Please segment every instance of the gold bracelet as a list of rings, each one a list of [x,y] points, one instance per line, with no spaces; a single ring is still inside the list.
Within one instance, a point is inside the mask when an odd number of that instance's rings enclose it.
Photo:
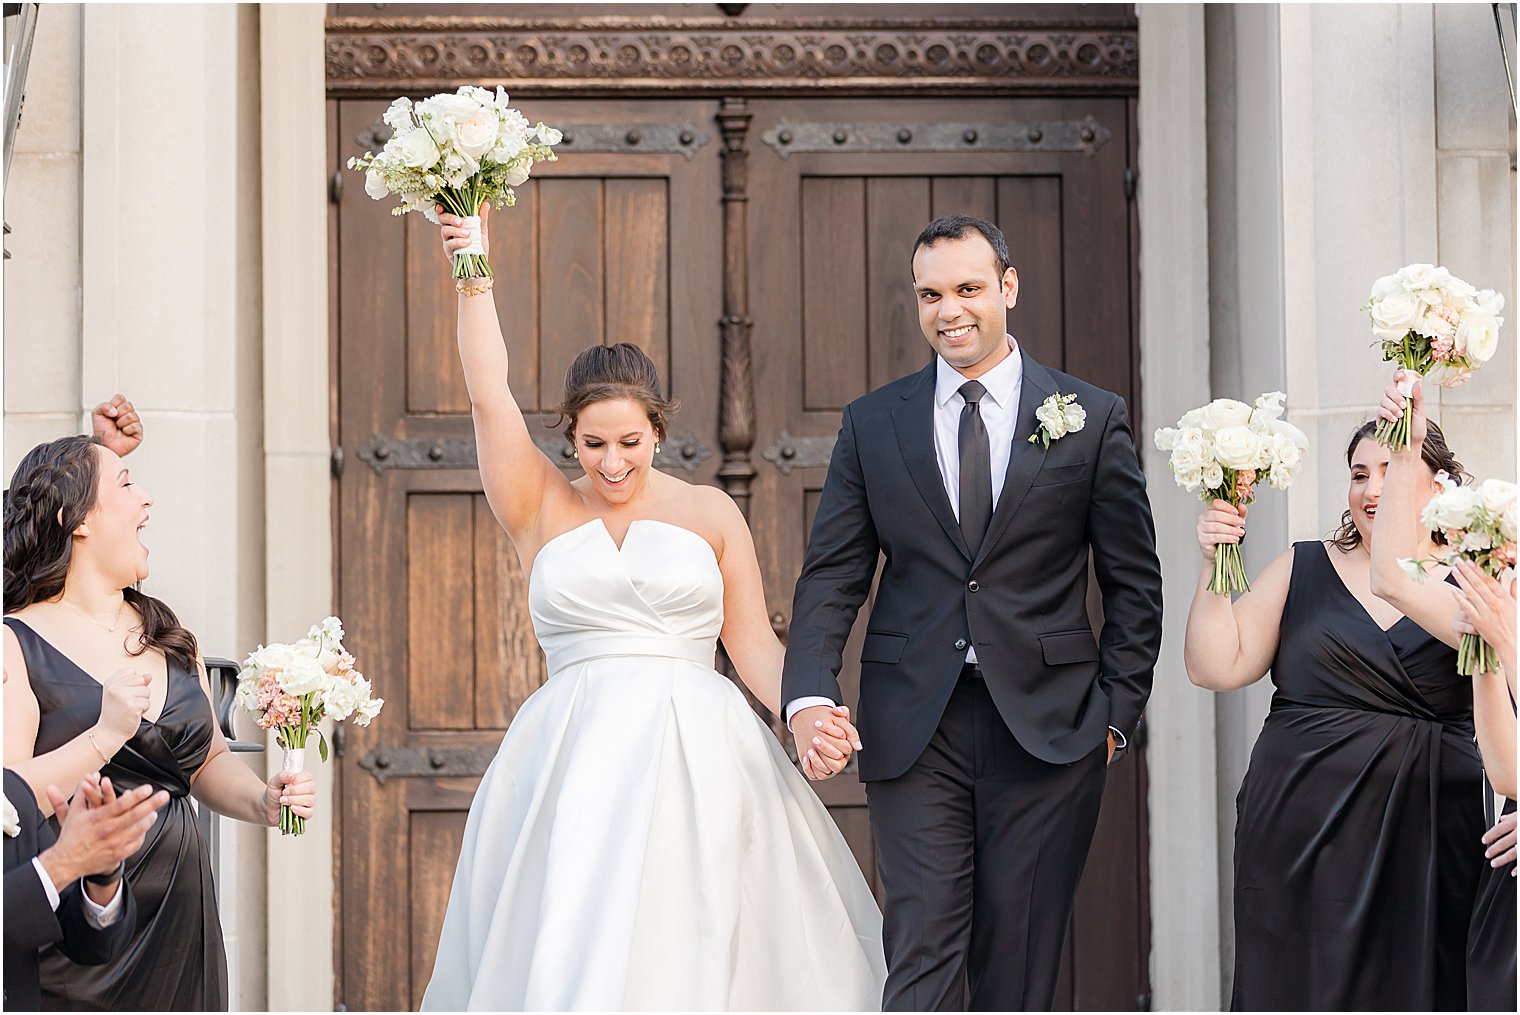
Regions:
[[[93,734],[93,730],[87,730],[86,734],[89,740],[96,751],[102,758],[104,764],[109,764],[111,759],[99,746]]]
[[[456,280],[455,288],[459,294],[468,297],[481,295],[491,290],[494,284],[494,276],[485,276],[475,279],[479,284],[472,285],[467,283],[471,280],[463,278]]]

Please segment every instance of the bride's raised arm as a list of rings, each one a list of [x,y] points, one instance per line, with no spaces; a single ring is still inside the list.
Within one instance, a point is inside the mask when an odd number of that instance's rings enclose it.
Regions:
[[[458,279],[458,347],[472,409],[478,458],[485,494],[495,516],[522,553],[536,546],[544,537],[534,531],[548,499],[571,495],[569,481],[536,446],[510,390],[508,354],[487,277]],[[454,252],[469,245],[469,235],[460,218],[438,208],[444,250],[451,262]],[[480,211],[482,239],[489,253],[489,205],[482,205]]]

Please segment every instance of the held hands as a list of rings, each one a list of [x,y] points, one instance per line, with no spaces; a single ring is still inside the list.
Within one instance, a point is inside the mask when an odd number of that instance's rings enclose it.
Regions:
[[[1517,855],[1516,813],[1512,812],[1500,817],[1494,826],[1483,835],[1482,840],[1487,846],[1485,856],[1489,859],[1491,867],[1498,868],[1511,865],[1511,876],[1515,877],[1520,869],[1515,867]]]
[[[1245,531],[1244,523],[1249,507],[1232,505],[1223,499],[1215,499],[1200,516],[1197,528],[1197,535],[1204,560],[1210,564],[1215,560],[1217,544],[1239,544]]]
[[[815,705],[800,710],[794,715],[791,723],[798,756],[801,761],[804,774],[809,780],[820,781],[830,778],[842,771],[853,751],[863,749],[858,732],[849,720],[849,708],[842,706]]]
[[[278,772],[268,780],[262,803],[265,823],[273,828],[279,826],[281,805],[288,805],[297,816],[307,820],[313,815],[316,798],[316,790],[313,777],[309,771],[303,770],[297,773]]]
[[[1502,659],[1507,651],[1513,658],[1516,630],[1516,610],[1517,582],[1510,581],[1507,592],[1496,579],[1488,575],[1472,562],[1464,559],[1459,561],[1452,571],[1460,588],[1454,594],[1460,608],[1454,618],[1454,627],[1459,633],[1479,635],[1497,650]]]
[[[444,253],[452,268],[454,255],[470,245],[470,232],[464,227],[462,217],[446,212],[442,205],[435,206],[441,226],[441,233]],[[483,202],[479,209],[481,242],[488,256],[490,251],[489,228],[490,202]]]
[[[42,855],[43,864],[58,889],[85,875],[110,873],[122,860],[138,851],[156,818],[156,812],[169,801],[169,793],[145,784],[117,796],[109,778],[102,779],[98,772],[89,774],[79,783],[71,806],[56,786],[47,786],[47,794],[60,825],[57,842]]]
[[[1377,412],[1379,419],[1395,423],[1401,418],[1407,401],[1412,404],[1409,434],[1411,452],[1419,453],[1427,434],[1427,419],[1423,405],[1422,381],[1413,379],[1410,395],[1406,397],[1399,385],[1406,380],[1406,371],[1399,367],[1394,373],[1394,382],[1386,388]]]
[[[114,739],[117,748],[135,735],[151,703],[150,690],[151,676],[128,668],[122,668],[104,682],[100,718],[96,727]]]
[[[133,404],[122,395],[118,393],[109,400],[94,407],[91,414],[92,432],[110,450],[119,456],[124,457],[141,445],[144,434],[143,425]]]

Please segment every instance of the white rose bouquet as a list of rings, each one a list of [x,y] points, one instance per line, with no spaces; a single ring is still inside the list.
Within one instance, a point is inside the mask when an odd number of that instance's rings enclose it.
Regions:
[[[415,103],[406,97],[396,99],[383,116],[393,133],[378,156],[370,152],[349,160],[348,167],[366,173],[365,193],[377,201],[396,194],[403,202],[391,212],[398,215],[421,210],[430,221],[437,222],[436,205],[441,204],[449,211],[462,217],[475,236],[473,244],[455,254],[453,275],[457,278],[491,275],[480,237],[478,210],[488,200],[498,207],[515,203],[514,188],[526,182],[535,162],[556,160],[552,146],[563,140],[561,132],[540,122],[533,127],[519,111],[508,106],[508,93],[499,86],[494,93],[476,86],[463,86],[455,93],[441,93]]]
[[[1445,544],[1432,560],[1401,559],[1399,563],[1414,580],[1422,580],[1427,567],[1437,563],[1451,565],[1462,559],[1469,560],[1491,577],[1497,578],[1515,567],[1517,554],[1517,488],[1514,482],[1490,479],[1477,486],[1462,486],[1442,471],[1436,478],[1442,490],[1428,502],[1421,515],[1421,523],[1444,539]],[[1477,634],[1464,634],[1459,648],[1458,669],[1462,675],[1496,671],[1497,662],[1495,649]]]
[[[1236,506],[1251,504],[1262,481],[1279,490],[1288,489],[1301,470],[1308,444],[1306,434],[1282,418],[1285,396],[1282,392],[1269,392],[1259,397],[1252,406],[1232,399],[1219,399],[1185,414],[1174,427],[1158,428],[1153,438],[1158,449],[1170,453],[1169,465],[1177,483],[1190,492],[1197,492],[1206,504],[1218,498]],[[1214,572],[1207,588],[1220,596],[1250,588],[1238,544],[1219,544],[1216,548]]]
[[[1363,310],[1368,313],[1384,360],[1397,363],[1407,371],[1401,389],[1407,398],[1418,375],[1446,388],[1460,385],[1496,352],[1504,298],[1493,290],[1479,290],[1440,267],[1424,264],[1410,264],[1395,274],[1378,279]],[[1407,403],[1403,416],[1396,422],[1380,421],[1376,434],[1379,444],[1401,450],[1409,447],[1410,408]]]
[[[385,700],[372,697],[370,683],[355,667],[356,660],[342,647],[343,627],[338,617],[328,617],[296,643],[261,646],[247,657],[239,674],[235,702],[252,715],[260,728],[276,730],[278,743],[283,749],[282,769],[296,773],[305,767],[304,751],[308,736],[314,732],[318,737],[320,758],[326,762],[328,755],[325,738],[317,727],[323,718],[343,721],[352,718],[356,725],[367,726],[382,708]],[[282,805],[279,826],[284,834],[304,834],[305,820]]]

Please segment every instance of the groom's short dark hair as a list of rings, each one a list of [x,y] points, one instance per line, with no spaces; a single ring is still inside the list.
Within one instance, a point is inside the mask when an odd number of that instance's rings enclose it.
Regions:
[[[1002,231],[992,222],[961,214],[938,217],[927,225],[917,238],[910,253],[910,269],[912,260],[920,248],[932,246],[940,241],[965,238],[968,231],[974,231],[981,234],[993,249],[997,265],[998,277],[1002,277],[1012,264],[1007,243]]]

